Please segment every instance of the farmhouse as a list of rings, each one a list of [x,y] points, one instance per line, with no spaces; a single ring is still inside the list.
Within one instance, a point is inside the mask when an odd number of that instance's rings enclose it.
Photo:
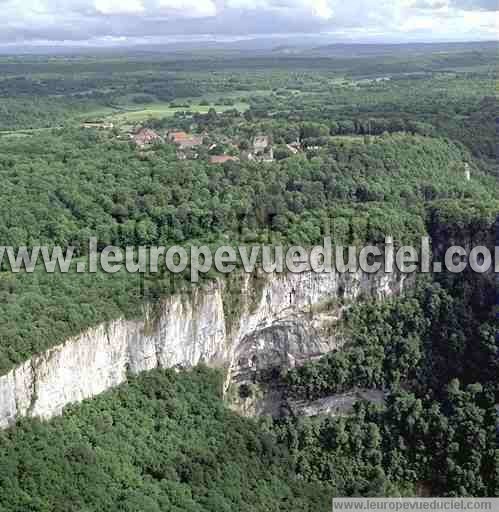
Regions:
[[[274,154],[273,149],[271,143],[270,137],[265,135],[259,135],[254,138],[253,143],[253,151],[255,160],[262,162],[270,162],[274,160]]]
[[[189,149],[199,146],[203,144],[203,136],[189,134],[185,132],[181,131],[174,131],[167,134],[168,141],[169,141],[177,145],[180,150]]]
[[[253,143],[253,149],[256,155],[263,153],[270,145],[270,140],[268,136],[264,136],[260,135],[260,136],[255,137]]]
[[[81,125],[83,128],[90,129],[101,129],[106,130],[113,129],[115,125],[111,122],[85,122]]]
[[[146,128],[141,128],[136,134],[132,136],[132,141],[138,146],[142,148],[148,145],[159,142],[163,142],[163,138],[153,130]]]

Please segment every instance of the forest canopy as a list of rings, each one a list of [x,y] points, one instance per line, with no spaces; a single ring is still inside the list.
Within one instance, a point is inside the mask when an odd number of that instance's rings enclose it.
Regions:
[[[397,244],[417,244],[420,237],[428,234],[437,257],[452,243],[493,246],[499,204],[496,157],[496,46],[449,52],[421,48],[407,56],[392,47],[388,55],[347,57],[319,50],[311,56],[210,54],[168,57],[144,55],[60,58],[0,56],[0,245],[31,248],[37,245],[74,247],[78,258],[86,257],[89,237],[98,237],[100,250],[105,246],[280,244],[312,246],[331,234],[336,244],[382,244],[386,235],[395,236]],[[323,313],[333,316],[341,307],[341,348],[287,372],[277,367],[255,375],[251,386],[276,386],[285,400],[310,402],[363,388],[383,397],[375,403],[361,399],[349,413],[308,418],[291,414],[278,418],[245,419],[229,411],[221,391],[224,375],[200,366],[188,372],[161,370],[128,378],[122,386],[84,403],[67,407],[63,416],[47,422],[27,418],[0,434],[0,510],[50,512],[120,510],[131,512],[329,510],[331,496],[499,496],[498,403],[498,349],[494,275],[459,274],[442,274],[416,278],[402,296],[379,302],[359,297],[357,304],[326,299]],[[3,261],[0,272],[0,376],[30,358],[101,322],[142,316],[144,307],[184,287],[183,276],[86,273],[10,272]],[[169,131],[186,132],[203,143],[184,153],[168,139]],[[259,137],[270,144],[259,158],[245,158]],[[135,137],[143,128],[154,131],[157,143],[137,144]]]

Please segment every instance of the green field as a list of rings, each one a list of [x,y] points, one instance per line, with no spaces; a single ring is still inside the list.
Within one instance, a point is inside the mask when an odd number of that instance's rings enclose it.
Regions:
[[[216,109],[217,113],[221,113],[234,108],[242,112],[246,111],[249,107],[248,103],[236,103],[232,106],[218,105],[208,105],[192,104],[189,108],[183,107],[171,107],[169,103],[162,103],[137,106],[135,110],[128,110],[124,112],[120,112],[106,116],[106,120],[117,122],[117,123],[140,122],[150,119],[156,119],[164,117],[173,117],[176,112],[183,112],[187,111],[199,113],[206,113],[212,108]]]

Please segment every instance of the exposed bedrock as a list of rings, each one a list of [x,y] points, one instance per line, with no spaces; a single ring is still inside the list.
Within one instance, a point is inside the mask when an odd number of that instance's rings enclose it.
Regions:
[[[125,381],[129,372],[134,374],[159,367],[191,367],[201,362],[213,367],[223,367],[227,373],[226,385],[243,378],[248,372],[272,367],[290,367],[326,353],[342,344],[334,328],[344,304],[365,297],[381,298],[401,293],[405,283],[404,276],[397,274],[368,274],[361,272],[349,274],[307,272],[302,274],[270,275],[239,275],[236,289],[225,280],[214,281],[203,287],[167,298],[158,307],[146,310],[141,320],[119,320],[99,325],[31,359],[0,378],[0,427],[9,427],[21,416],[47,418],[61,413],[65,406],[94,396]]]

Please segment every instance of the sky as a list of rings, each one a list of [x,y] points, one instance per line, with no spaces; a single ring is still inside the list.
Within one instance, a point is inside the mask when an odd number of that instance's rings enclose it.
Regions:
[[[31,44],[88,45],[103,46],[166,43],[176,41],[216,40],[221,41],[270,36],[283,39],[290,35],[321,36],[329,38],[331,42],[409,42],[497,40],[499,30],[499,0],[0,0],[1,23],[0,28],[0,45],[13,46]]]

